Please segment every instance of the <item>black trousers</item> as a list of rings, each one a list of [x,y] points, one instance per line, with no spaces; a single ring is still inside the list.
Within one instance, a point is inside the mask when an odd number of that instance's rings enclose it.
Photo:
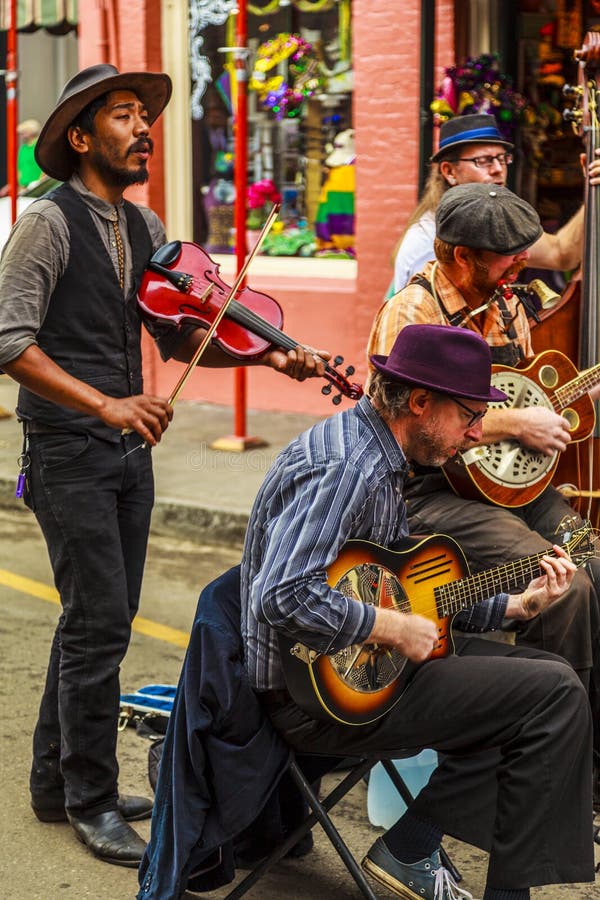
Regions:
[[[46,540],[62,610],[52,644],[45,687],[33,741],[33,761],[30,784],[34,806],[62,806],[76,815],[90,816],[116,808],[118,794],[116,748],[120,690],[119,669],[129,643],[132,622],[138,607],[154,491],[150,450],[143,448],[123,459],[124,453],[141,442],[137,434],[123,437],[115,444],[88,435],[56,432],[30,435],[31,465],[26,499],[36,516]]]
[[[361,727],[345,726],[333,721],[315,722],[292,702],[266,708],[275,727],[296,750],[348,757],[371,753],[395,758],[429,746],[443,755],[437,770],[410,807],[412,814],[432,822],[445,833],[489,851],[488,886],[499,888],[521,888],[544,884],[594,881],[592,826],[592,751],[591,718],[586,693],[578,677],[564,660],[541,651],[473,638],[458,638],[457,655],[422,664],[398,704],[377,722]]]

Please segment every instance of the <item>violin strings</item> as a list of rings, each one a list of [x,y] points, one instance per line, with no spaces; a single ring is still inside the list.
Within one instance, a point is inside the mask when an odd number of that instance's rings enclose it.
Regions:
[[[239,324],[245,326],[259,336],[277,344],[284,349],[293,349],[297,346],[299,342],[295,342],[285,334],[255,313],[237,301],[232,301],[229,308],[229,316]]]

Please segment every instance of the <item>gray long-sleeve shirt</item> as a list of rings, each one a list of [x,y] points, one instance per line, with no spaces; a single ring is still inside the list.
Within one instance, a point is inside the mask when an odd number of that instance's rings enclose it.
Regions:
[[[37,343],[37,334],[44,320],[51,296],[68,263],[70,250],[69,227],[64,214],[53,201],[42,198],[29,206],[19,217],[13,228],[0,258],[0,366],[17,358],[30,346]],[[130,292],[132,276],[132,257],[124,205],[122,201],[116,206],[104,200],[88,190],[78,175],[74,173],[69,182],[70,186],[79,193],[87,206],[118,274],[119,267],[113,222],[117,217],[124,248],[124,297]],[[163,324],[145,322],[147,328],[157,341],[163,358],[171,357],[174,346],[181,340],[181,334],[176,329]],[[138,206],[148,227],[154,251],[166,241],[164,226],[159,217],[147,207]]]

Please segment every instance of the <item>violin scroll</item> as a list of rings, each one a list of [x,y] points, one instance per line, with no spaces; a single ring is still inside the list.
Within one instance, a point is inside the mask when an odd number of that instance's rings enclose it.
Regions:
[[[326,396],[331,395],[334,386],[339,392],[332,397],[332,402],[337,406],[341,401],[342,395],[354,400],[360,399],[364,392],[362,386],[356,383],[350,383],[347,378],[354,374],[355,370],[353,366],[348,366],[343,376],[336,368],[344,362],[343,357],[337,355],[333,361],[333,366],[326,365],[325,375],[324,376],[330,383],[322,387],[321,393]]]

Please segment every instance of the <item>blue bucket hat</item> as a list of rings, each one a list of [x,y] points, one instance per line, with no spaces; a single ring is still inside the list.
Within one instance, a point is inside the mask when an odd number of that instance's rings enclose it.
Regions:
[[[449,152],[460,145],[473,143],[492,144],[497,144],[509,151],[514,150],[514,145],[506,140],[499,130],[494,116],[489,114],[467,114],[452,118],[442,123],[440,130],[440,138],[438,151],[431,157],[430,162],[438,162],[446,158]]]

